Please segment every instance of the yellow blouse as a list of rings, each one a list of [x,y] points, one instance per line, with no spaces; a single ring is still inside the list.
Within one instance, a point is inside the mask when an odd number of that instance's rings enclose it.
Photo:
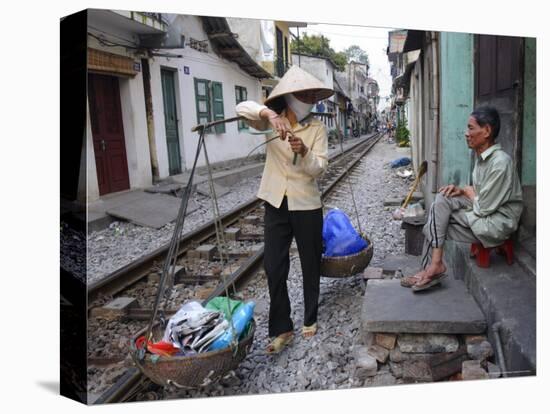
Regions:
[[[327,168],[328,162],[328,139],[325,124],[309,116],[303,121],[294,125],[292,129],[293,133],[302,140],[309,150],[304,157],[298,155],[296,165],[293,165],[294,154],[287,140],[276,139],[267,143],[265,165],[259,190],[257,196],[279,209],[285,194],[287,198],[289,211],[318,209],[322,207],[321,196],[316,178],[321,176]],[[270,126],[269,122],[260,117],[260,111],[268,107],[252,101],[245,101],[238,104],[236,108],[236,113],[244,117],[251,126],[259,130],[267,130]],[[267,134],[266,139],[276,136],[276,132],[271,132]]]

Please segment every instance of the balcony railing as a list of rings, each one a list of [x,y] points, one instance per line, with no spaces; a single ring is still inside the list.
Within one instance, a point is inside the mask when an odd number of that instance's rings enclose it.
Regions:
[[[290,67],[290,66],[287,61],[286,63],[284,58],[276,56],[275,58],[274,67],[275,71],[275,75],[281,78],[286,72]]]

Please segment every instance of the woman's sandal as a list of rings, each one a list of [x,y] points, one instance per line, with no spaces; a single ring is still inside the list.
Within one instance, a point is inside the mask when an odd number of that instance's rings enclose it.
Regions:
[[[292,342],[294,336],[292,332],[288,332],[282,334],[278,336],[267,346],[266,351],[267,354],[277,354],[281,352],[285,347]]]
[[[315,335],[317,331],[317,323],[312,324],[314,325],[307,326],[303,326],[302,330],[302,334],[304,338],[309,338]]]

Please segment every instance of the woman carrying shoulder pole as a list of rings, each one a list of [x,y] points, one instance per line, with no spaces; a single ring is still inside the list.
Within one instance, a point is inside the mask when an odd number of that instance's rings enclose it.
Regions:
[[[317,320],[322,249],[322,229],[323,221],[321,196],[316,179],[326,170],[328,162],[328,140],[325,125],[312,117],[311,110],[316,102],[331,96],[335,92],[308,73],[294,65],[285,74],[266,100],[264,105],[251,101],[240,102],[236,108],[237,114],[244,117],[251,126],[259,130],[273,129],[266,139],[277,136],[281,138],[267,142],[266,161],[258,194],[259,198],[265,200],[264,234],[265,238],[264,265],[267,277],[270,297],[269,324],[269,335],[272,339],[266,350],[267,353],[278,353],[293,340],[293,325],[287,282],[290,265],[289,251],[293,236],[296,240],[303,276],[304,317],[302,333],[307,339],[317,332]]]

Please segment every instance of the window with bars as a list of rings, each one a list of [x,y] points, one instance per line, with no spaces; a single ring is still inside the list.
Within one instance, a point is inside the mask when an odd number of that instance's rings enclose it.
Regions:
[[[197,122],[201,124],[213,121],[224,119],[223,90],[222,83],[203,79],[194,78],[195,86],[195,94],[197,114]],[[223,123],[210,128],[205,132],[212,133],[214,132],[218,134],[225,133],[225,125]]]
[[[239,86],[235,86],[236,104],[247,100],[247,89],[244,87]],[[238,124],[238,129],[239,131],[244,130],[248,130],[249,128],[248,124],[244,121],[239,119]]]

